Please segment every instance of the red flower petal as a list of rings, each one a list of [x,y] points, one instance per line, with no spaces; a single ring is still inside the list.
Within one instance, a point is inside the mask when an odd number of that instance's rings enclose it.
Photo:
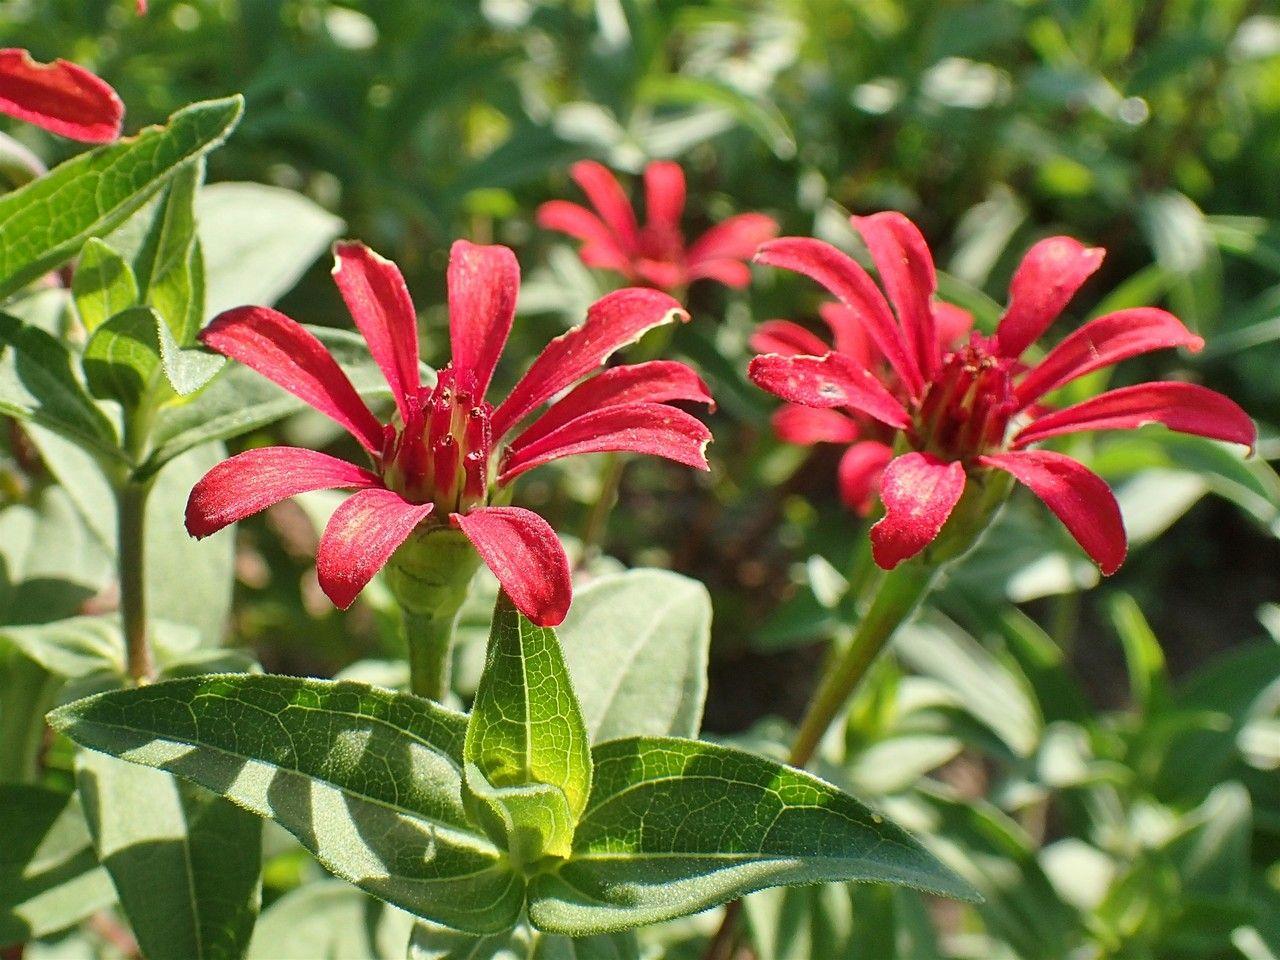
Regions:
[[[477,401],[483,399],[512,327],[520,281],[520,272],[514,253],[503,245],[479,246],[459,239],[452,245],[447,278],[452,363],[457,372],[468,371],[476,376]]]
[[[1106,576],[1114,573],[1122,563],[1127,551],[1127,541],[1118,504],[1106,482],[1078,462],[1060,453],[1038,450],[1011,452],[980,457],[979,461],[985,465],[1005,470],[1033,491],[1062,522],[1080,545]]]
[[[407,421],[416,402],[420,384],[419,349],[416,313],[402,274],[396,265],[357,241],[335,244],[334,279],[350,313],[391,389],[402,418]]]
[[[779,226],[774,219],[766,215],[757,213],[745,213],[730,217],[710,228],[690,246],[687,252],[687,259],[691,265],[714,260],[748,260],[752,258],[761,244],[777,235]]]
[[[714,401],[702,379],[685,364],[673,361],[653,361],[610,368],[580,384],[554,404],[511,443],[512,450],[518,450],[582,415],[604,408],[643,401],[661,403],[679,400],[706,403],[714,410]]]
[[[892,451],[889,446],[878,441],[865,441],[851,445],[841,458],[838,469],[838,485],[842,502],[850,509],[862,516],[868,515],[874,504],[884,470],[892,458]]]
[[[1015,390],[1021,407],[1025,407],[1051,391],[1089,372],[1115,364],[1131,357],[1156,350],[1182,346],[1196,352],[1203,347],[1203,340],[1189,331],[1178,319],[1164,310],[1144,307],[1124,310],[1102,316],[1087,323],[1066,337],[1038,364],[1029,370]]]
[[[822,357],[763,355],[753,358],[749,365],[749,378],[759,386],[787,401],[805,406],[824,408],[847,407],[864,413],[893,427],[902,428],[909,426],[909,417],[899,401],[867,370],[842,354],[830,353]]]
[[[382,481],[376,474],[350,463],[309,449],[288,447],[267,447],[248,450],[214,466],[192,489],[186,508],[186,528],[191,535],[198,538],[206,537],[231,524],[298,494],[315,490],[351,487],[361,488],[382,486]]]
[[[789,404],[780,408],[773,414],[771,421],[776,434],[783,442],[805,446],[823,442],[850,443],[859,437],[859,429],[857,423],[844,414],[834,409],[815,408],[793,404]]]
[[[603,221],[615,237],[619,247],[626,253],[634,253],[638,246],[638,229],[634,212],[625,193],[615,177],[608,169],[598,162],[588,160],[575,163],[571,168],[571,175],[581,188]]]
[[[831,330],[836,352],[842,353],[864,366],[871,368],[876,358],[882,356],[871,341],[860,321],[858,312],[840,302],[833,301],[821,304],[818,308],[819,315]]]
[[[626,288],[607,295],[589,307],[585,322],[551,341],[493,414],[492,427],[495,443],[532,410],[603,363],[614,351],[633,342],[650,329],[675,320],[687,321],[690,317],[671,296],[656,290],[639,288]]]
[[[900,213],[890,211],[865,217],[853,217],[851,221],[862,237],[874,261],[882,283],[896,311],[908,341],[914,348],[917,365],[926,379],[931,378],[940,366],[941,357],[931,301],[937,287],[936,272],[930,250],[915,224]]]
[[[270,308],[250,306],[231,309],[219,315],[200,333],[199,338],[204,345],[249,367],[344,427],[367,449],[376,454],[381,449],[383,429],[336,362],[317,338],[294,320]]]
[[[91,72],[61,58],[49,64],[37,63],[24,48],[0,49],[0,112],[34,124],[54,133],[78,141],[93,143],[109,142],[119,137],[125,107],[112,87]]]
[[[717,282],[734,289],[740,289],[747,286],[751,280],[750,268],[744,262],[728,259],[708,259],[695,262],[688,267],[687,274],[689,280],[706,279]]]
[[[136,13],[141,16],[146,14],[148,9],[148,0],[136,0]]]
[[[935,539],[964,492],[966,477],[962,464],[957,461],[946,461],[932,454],[911,451],[894,459],[884,468],[879,493],[886,509],[886,515],[872,527],[870,533],[874,561],[883,569],[893,569],[903,561],[915,556]]]
[[[648,285],[664,291],[675,291],[686,284],[689,278],[681,266],[671,262],[644,258],[635,261],[632,266],[636,278]]]
[[[1068,236],[1046,238],[1031,247],[1016,270],[1010,285],[1010,300],[995,334],[1001,354],[1010,357],[1017,357],[1046,331],[1081,286],[1100,266],[1105,253],[1101,248],[1088,248]]]
[[[1024,428],[1014,439],[1019,448],[1054,436],[1085,431],[1135,429],[1149,423],[1160,423],[1172,430],[1245,445],[1251,449],[1256,440],[1256,429],[1251,419],[1236,403],[1220,393],[1195,384],[1180,382],[1152,382],[1112,390],[1067,408],[1045,414]]]
[[[832,349],[816,335],[798,324],[791,321],[778,319],[766,321],[759,325],[749,339],[749,346],[754,352],[762,354],[775,354],[785,356],[804,355],[821,356]]]
[[[537,223],[545,229],[560,231],[585,242],[580,254],[584,263],[594,267],[613,270],[626,274],[630,274],[630,260],[618,245],[617,240],[607,226],[593,213],[579,205],[565,201],[553,200],[543,204],[538,208]]]
[[[588,412],[518,450],[513,450],[503,464],[498,483],[507,484],[523,473],[553,460],[580,454],[611,452],[633,452],[658,456],[699,469],[709,469],[704,450],[711,437],[709,429],[698,419],[679,409],[662,403],[637,402]]]
[[[936,301],[931,305],[937,332],[938,343],[943,352],[953,348],[973,328],[973,316],[969,311],[944,301]]]
[[[481,507],[464,514],[451,514],[451,520],[467,536],[514,604],[526,617],[537,625],[551,627],[559,625],[566,615],[572,600],[572,588],[568,562],[560,543],[551,527],[536,513],[516,507]]]
[[[648,224],[661,230],[679,232],[685,201],[686,185],[683,171],[677,163],[666,161],[656,161],[648,164],[644,172],[644,181],[646,196],[646,219]]]
[[[913,354],[886,301],[866,271],[849,256],[827,243],[809,238],[784,237],[765,244],[755,256],[757,261],[804,274],[822,285],[856,313],[865,330],[913,397],[920,397],[923,387],[923,382]]]
[[[320,586],[335,605],[346,610],[361,591],[421,522],[429,516],[435,505],[431,503],[417,504],[406,501],[399,494],[384,488],[359,490],[341,504],[332,516],[322,535],[317,552],[317,570]]]

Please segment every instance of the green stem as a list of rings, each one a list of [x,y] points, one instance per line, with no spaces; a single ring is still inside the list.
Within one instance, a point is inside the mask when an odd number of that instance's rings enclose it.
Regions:
[[[424,613],[402,607],[402,624],[407,645],[410,671],[410,689],[415,695],[440,702],[449,694],[450,686],[452,637],[459,608],[448,611],[440,610]]]
[[[602,545],[607,526],[608,517],[617,500],[626,462],[619,453],[608,453],[603,459],[598,495],[592,504],[583,526],[580,538],[581,544],[578,564],[579,568],[584,567],[599,549]]]
[[[834,719],[865,676],[871,665],[901,624],[913,614],[935,580],[939,567],[910,560],[884,576],[875,592],[869,608],[859,623],[852,638],[825,673],[800,725],[787,762],[802,768],[812,757],[819,743]]]
[[[126,646],[128,675],[137,683],[144,684],[154,679],[154,663],[147,631],[147,613],[145,591],[145,510],[151,483],[126,480],[116,487],[118,559],[118,576],[120,587],[120,610]]]

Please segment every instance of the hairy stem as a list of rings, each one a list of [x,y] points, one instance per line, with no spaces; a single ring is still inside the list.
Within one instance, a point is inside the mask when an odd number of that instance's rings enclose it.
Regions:
[[[145,509],[151,486],[149,482],[137,482],[130,479],[122,482],[116,489],[118,548],[118,576],[120,587],[120,610],[126,646],[128,674],[137,684],[149,683],[154,677],[154,663],[147,630],[147,612],[145,592]]]
[[[457,606],[451,610],[438,610],[424,613],[402,607],[402,623],[408,650],[410,673],[410,691],[416,695],[440,702],[449,694],[450,686],[452,636],[458,612]]]

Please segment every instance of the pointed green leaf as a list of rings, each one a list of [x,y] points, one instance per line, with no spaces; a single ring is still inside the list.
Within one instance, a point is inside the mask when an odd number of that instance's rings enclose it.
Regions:
[[[98,865],[80,808],[73,795],[31,785],[0,784],[0,881],[0,944],[20,943],[62,930],[114,902],[114,891],[107,873]]]
[[[50,723],[80,745],[187,778],[290,830],[332,872],[381,898],[425,918],[477,933],[496,932],[513,924],[523,904],[524,884],[494,847],[470,825],[462,804],[461,772],[465,717],[427,701],[351,682],[331,682],[272,676],[210,675],[103,694],[63,706],[49,715]]]
[[[43,624],[0,627],[0,645],[9,644],[51,673],[63,678],[77,678],[96,673],[124,675],[124,647],[118,618],[99,616],[79,616]]]
[[[577,936],[621,930],[697,912],[763,887],[837,880],[863,880],[898,884],[961,899],[976,899],[976,893],[902,829],[834,787],[809,774],[745,752],[700,742],[670,738],[631,738],[595,747],[595,778],[590,803],[578,825],[570,860],[531,880],[529,915],[539,929]]]
[[[244,101],[237,96],[193,104],[175,113],[164,127],[149,127],[135,136],[75,157],[22,188],[0,197],[0,300],[74,255],[90,237],[105,235],[143,205],[176,171],[220,144],[239,121]]]
[[[529,864],[545,855],[567,856],[576,822],[587,803],[592,778],[589,739],[555,632],[549,628],[537,627],[518,611],[504,592],[497,600],[484,670],[467,726],[465,750],[467,795],[495,841],[509,850],[516,861]]]
[[[176,340],[168,324],[161,323],[158,328],[158,342],[162,367],[166,380],[174,392],[181,397],[189,396],[205,386],[220,372],[227,362],[225,357],[201,348],[183,348]]]
[[[47,333],[6,314],[0,314],[0,413],[42,425],[103,456],[120,459],[113,425],[92,401],[74,372],[73,359],[66,347]]]
[[[75,769],[81,801],[99,859],[112,878],[122,910],[147,960],[237,960],[243,955],[252,932],[260,897],[261,851],[261,820],[231,803],[191,785],[182,784],[169,774],[90,751],[79,751]]]
[[[130,264],[104,241],[95,237],[85,242],[72,281],[72,291],[77,311],[84,326],[91,333],[107,319],[139,304],[138,286]]]
[[[566,621],[557,630],[592,742],[642,735],[697,737],[706,693],[706,668],[710,641],[711,601],[705,586],[695,580],[664,570],[634,570],[598,579],[576,593]]]
[[[305,408],[304,404],[255,372],[239,364],[227,364],[221,373],[202,390],[182,402],[171,403],[160,411],[152,437],[155,448],[142,472],[149,475],[186,450],[217,440],[229,439],[260,428]],[[354,331],[308,327],[327,347],[366,401],[388,398],[390,394],[385,378],[371,358],[364,340]]]
[[[145,302],[154,307],[166,323],[175,341],[181,345],[190,344],[204,321],[204,289],[203,262],[196,231],[195,202],[204,174],[203,160],[197,160],[180,169],[171,178],[160,202],[152,213],[152,220],[132,265]]]
[[[157,325],[162,322],[151,307],[137,307],[113,316],[98,326],[85,344],[82,362],[86,380],[92,393],[102,399],[115,400],[130,409],[137,407],[151,392],[160,374],[161,361]]]

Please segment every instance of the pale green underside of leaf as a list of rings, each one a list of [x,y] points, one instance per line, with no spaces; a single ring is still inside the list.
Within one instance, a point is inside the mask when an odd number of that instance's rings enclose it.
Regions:
[[[115,894],[108,876],[97,862],[79,805],[73,796],[33,785],[0,784],[0,885],[0,944],[18,943],[60,931],[114,902]]]
[[[0,300],[32,280],[75,255],[88,238],[109,232],[143,204],[178,169],[220,144],[238,122],[244,104],[239,96],[194,104],[174,114],[166,126],[147,128],[134,137],[77,156],[24,187],[0,198]]]
[[[263,912],[255,929],[245,960],[404,960],[406,947],[415,921],[411,916],[396,908],[378,901],[342,881],[326,879],[308,883],[287,893]]]
[[[585,727],[554,630],[537,626],[522,616],[504,593],[496,604],[486,664],[469,720],[465,741],[466,783],[473,796],[502,823],[503,841],[526,849],[533,857],[549,852],[562,856],[568,854],[575,820],[586,805],[591,783],[591,756]],[[537,838],[517,843],[516,838],[527,832]]]
[[[119,459],[114,426],[92,402],[75,373],[75,360],[66,347],[48,333],[6,314],[0,314],[0,413],[47,427],[101,456]]]
[[[706,671],[710,639],[711,601],[703,584],[670,571],[639,569],[600,578],[575,593],[573,605],[564,623],[557,630],[584,718],[593,743],[640,735],[697,737],[706,693]]]
[[[605,743],[595,749],[596,772],[591,800],[578,826],[571,860],[531,881],[529,915],[541,930],[579,936],[620,930],[696,912],[767,886],[850,880],[894,883],[962,899],[977,899],[975,891],[896,825],[818,778],[749,753],[695,741],[661,738],[636,738]]]
[[[524,900],[524,884],[494,847],[470,826],[462,806],[460,769],[465,718],[429,702],[360,684],[267,676],[212,675],[104,694],[64,706],[50,714],[50,722],[80,745],[185,777],[288,829],[334,873],[373,894],[422,917],[476,933],[490,933],[512,925]]]
[[[147,960],[239,960],[243,955],[256,919],[260,894],[261,854],[261,820],[227,801],[179,781],[169,774],[90,751],[79,751],[76,763],[79,793],[101,863],[112,877],[121,908]]]
[[[524,922],[505,932],[485,937],[477,937],[425,922],[417,922],[410,940],[407,960],[639,960],[640,951],[634,935],[626,933],[575,939],[536,931]]]

